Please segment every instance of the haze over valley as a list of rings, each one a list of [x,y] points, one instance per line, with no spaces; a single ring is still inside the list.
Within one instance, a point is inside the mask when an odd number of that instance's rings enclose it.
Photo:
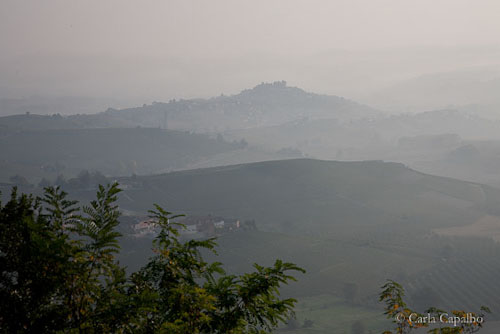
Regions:
[[[340,333],[363,334],[381,332],[398,325],[379,301],[381,287],[388,279],[402,284],[409,309],[422,313],[432,306],[440,309],[479,312],[484,304],[490,309],[481,333],[497,333],[500,325],[500,76],[499,4],[493,1],[474,3],[466,0],[414,1],[273,1],[124,1],[73,3],[58,0],[17,2],[8,0],[0,4],[0,45],[6,46],[0,56],[0,223],[7,236],[0,240],[1,290],[17,284],[18,267],[7,268],[7,244],[25,250],[55,234],[70,242],[85,219],[65,207],[58,211],[45,208],[57,186],[81,204],[84,215],[103,204],[102,215],[117,221],[108,249],[120,245],[120,252],[109,251],[122,269],[113,284],[132,284],[149,270],[174,267],[188,248],[215,237],[217,254],[207,251],[192,257],[192,265],[203,267],[202,259],[222,262],[228,276],[217,271],[217,291],[234,278],[259,269],[266,281],[271,274],[253,263],[271,267],[277,258],[298,265],[297,282],[279,281],[282,298],[296,298],[295,315],[275,322],[265,333],[313,334]],[[26,211],[36,218],[18,220],[36,233],[40,219],[55,218],[50,228],[60,227],[60,232],[22,242],[11,217]],[[107,189],[99,186],[117,182],[121,192],[113,193],[121,217],[111,214],[113,201],[94,200]],[[219,301],[219,295],[196,286],[199,278],[189,277],[192,291],[203,291],[192,304]],[[15,200],[22,192],[39,198],[28,211],[11,209],[26,202]],[[128,332],[148,331],[154,307],[146,306],[147,316],[125,322],[146,321]],[[87,241],[105,231],[90,214]],[[97,310],[104,290],[95,289],[88,310]],[[155,267],[152,261],[175,253],[180,256]],[[0,313],[0,332],[13,325]],[[224,306],[201,306],[203,314],[212,308],[223,313]],[[97,285],[111,282],[101,277],[91,281]],[[249,329],[249,319],[233,322]],[[15,288],[4,296],[21,297]],[[84,320],[76,323],[82,331]],[[158,288],[161,284],[141,285]],[[424,334],[429,328],[415,330]]]

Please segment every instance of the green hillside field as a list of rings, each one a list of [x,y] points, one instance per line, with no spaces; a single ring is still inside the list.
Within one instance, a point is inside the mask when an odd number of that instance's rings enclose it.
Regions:
[[[481,305],[488,305],[493,311],[491,319],[499,319],[500,304],[497,297],[500,290],[500,246],[489,236],[458,236],[438,234],[437,230],[471,225],[485,217],[497,217],[500,206],[500,191],[484,185],[419,173],[400,164],[377,161],[343,162],[296,159],[182,171],[158,175],[116,178],[124,190],[120,195],[119,204],[125,215],[145,217],[155,202],[172,212],[190,215],[210,215],[245,220],[256,220],[257,230],[242,229],[219,235],[218,257],[208,256],[225,264],[228,271],[236,273],[249,270],[254,262],[269,264],[277,258],[293,262],[306,269],[308,273],[299,276],[297,282],[284,289],[283,293],[299,298],[297,318],[300,324],[307,318],[315,324],[310,328],[295,328],[288,333],[318,333],[347,332],[354,321],[361,320],[367,329],[380,329],[386,325],[377,296],[381,285],[389,278],[401,282],[407,289],[407,301],[420,311],[429,306],[477,311]],[[151,253],[151,239],[128,234],[122,238],[122,260],[132,271],[142,265]],[[94,191],[73,189],[70,195],[84,202],[93,197]]]

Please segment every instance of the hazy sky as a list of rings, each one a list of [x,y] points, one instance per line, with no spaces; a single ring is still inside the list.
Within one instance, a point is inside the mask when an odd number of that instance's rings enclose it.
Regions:
[[[115,0],[0,0],[0,97],[17,97],[35,94],[101,96],[149,101],[151,99],[164,100],[172,97],[205,96],[222,93],[233,93],[263,81],[286,80],[295,85],[334,94],[356,94],[355,86],[368,91],[382,81],[381,72],[390,80],[401,75],[414,75],[464,66],[489,65],[494,63],[500,46],[500,1],[496,0],[240,0],[143,0],[139,1]],[[423,50],[434,50],[432,55]]]

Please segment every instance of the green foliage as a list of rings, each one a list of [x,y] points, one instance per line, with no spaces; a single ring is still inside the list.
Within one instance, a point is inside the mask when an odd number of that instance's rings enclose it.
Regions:
[[[61,190],[60,187],[46,187],[44,196],[41,201],[46,204],[45,210],[46,210],[45,218],[51,220],[54,227],[61,234],[65,226],[70,226],[77,223],[76,213],[78,212],[77,201],[66,200],[67,193]]]
[[[280,299],[278,287],[296,279],[287,272],[304,270],[294,265],[277,260],[273,267],[263,267],[255,264],[255,272],[238,276],[225,274],[219,262],[209,263],[204,261],[200,254],[200,249],[214,250],[216,240],[210,239],[202,241],[192,240],[182,243],[178,238],[180,224],[175,223],[175,216],[156,205],[156,210],[151,212],[153,218],[162,229],[154,241],[156,254],[146,266],[132,276],[136,300],[144,300],[137,312],[135,331],[145,333],[149,331],[175,333],[268,333],[293,315],[294,299]]]
[[[67,194],[57,187],[46,188],[44,198],[36,199],[26,195],[19,196],[14,188],[10,201],[4,206],[0,205],[0,263],[1,267],[0,286],[0,332],[5,333],[245,333],[268,333],[292,317],[296,300],[279,298],[280,286],[296,279],[289,272],[304,270],[292,264],[277,260],[272,267],[255,266],[255,272],[239,275],[227,275],[219,262],[209,263],[202,258],[200,250],[204,249],[215,252],[215,239],[179,241],[179,229],[184,227],[174,221],[178,217],[156,205],[150,219],[160,230],[153,243],[155,254],[142,269],[128,277],[116,259],[119,247],[117,227],[119,215],[116,199],[120,190],[117,183],[105,187],[99,186],[96,199],[80,209],[75,201],[66,200]]]
[[[403,334],[410,333],[415,329],[433,327],[426,332],[433,334],[451,334],[466,333],[470,334],[478,332],[483,326],[485,314],[490,312],[488,307],[482,306],[480,313],[469,312],[456,310],[449,312],[432,307],[425,311],[424,315],[409,308],[403,299],[404,295],[404,288],[399,284],[393,280],[389,280],[381,287],[382,291],[379,296],[379,300],[385,302],[385,310],[384,314],[396,325],[394,331],[385,331],[384,334],[392,334],[390,333]]]
[[[104,326],[107,319],[100,316],[104,312],[101,308],[108,308],[107,303],[113,301],[112,294],[124,288],[116,284],[124,281],[124,269],[120,268],[114,257],[119,250],[118,239],[121,235],[113,229],[118,225],[119,212],[117,207],[114,203],[120,190],[117,183],[105,187],[99,186],[96,200],[91,201],[90,205],[82,208],[83,214],[76,219],[68,226],[69,230],[78,236],[77,245],[73,259],[75,266],[75,271],[70,273],[70,277],[67,297],[68,307],[72,311],[70,315],[72,326],[80,330],[92,328],[96,330]],[[104,301],[105,296],[111,299],[108,301]]]
[[[73,248],[66,234],[62,232],[60,223],[56,220],[51,220],[41,213],[40,201],[23,194],[19,196],[14,188],[9,202],[4,206],[0,205],[0,301],[0,330],[5,333],[40,333],[60,328],[64,324],[66,310],[62,302],[65,291],[66,273],[71,270],[71,260]]]

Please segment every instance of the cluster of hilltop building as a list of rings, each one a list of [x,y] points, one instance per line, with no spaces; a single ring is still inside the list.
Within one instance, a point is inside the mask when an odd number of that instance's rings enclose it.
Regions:
[[[239,230],[241,229],[248,230],[256,229],[256,225],[254,220],[247,220],[243,222],[237,219],[231,219],[209,215],[207,216],[193,216],[187,217],[180,221],[185,227],[180,229],[181,236],[187,236],[192,238],[205,237],[211,237]],[[132,226],[134,236],[140,236],[155,235],[158,231],[158,227],[153,219],[136,219],[136,221]]]

